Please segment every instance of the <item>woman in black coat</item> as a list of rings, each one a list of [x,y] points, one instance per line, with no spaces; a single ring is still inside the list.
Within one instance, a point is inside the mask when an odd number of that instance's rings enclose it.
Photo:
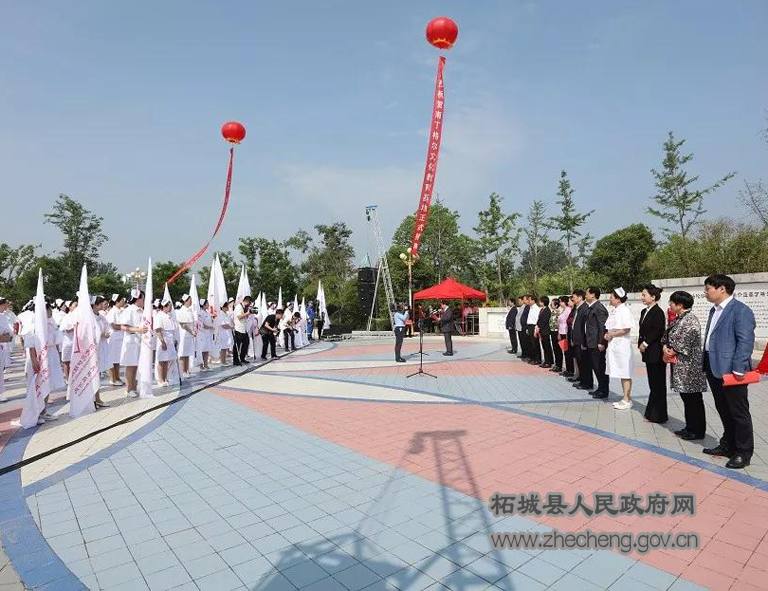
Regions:
[[[665,313],[658,304],[662,290],[651,283],[642,290],[641,299],[647,308],[641,312],[639,328],[638,348],[646,365],[650,393],[645,412],[645,417],[649,422],[662,423],[668,421],[667,404],[667,392],[666,365],[663,360],[663,352],[662,339],[666,330],[666,317]]]

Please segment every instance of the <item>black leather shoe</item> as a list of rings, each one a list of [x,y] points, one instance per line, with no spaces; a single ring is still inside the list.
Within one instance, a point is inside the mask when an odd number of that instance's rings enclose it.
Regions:
[[[591,390],[592,388],[592,386],[587,386],[580,384],[576,384],[573,386],[577,389],[582,390]]]
[[[683,434],[688,433],[687,429],[685,428],[682,429],[674,431],[674,434],[678,436],[682,436]]]
[[[594,391],[589,393],[592,398],[599,399],[603,399],[608,397],[610,395],[607,393],[598,391]]]
[[[441,355],[446,356],[452,356],[453,354],[454,353],[445,352]]]
[[[573,376],[569,376],[567,379],[569,382],[576,383],[580,381],[580,378]]]
[[[549,364],[547,363],[543,363],[538,366],[544,369],[550,369],[552,366]]]
[[[705,454],[709,455],[726,457],[730,457],[731,453],[725,448],[721,444],[713,448],[706,448],[702,450]]]
[[[704,439],[705,435],[703,434],[700,435],[692,433],[688,431],[685,431],[679,435],[681,439],[688,441],[699,440]]]
[[[402,358],[394,360],[397,362],[406,362],[406,360]]]
[[[557,367],[558,366],[554,366],[549,370],[554,373],[559,373],[561,372],[561,368]]]
[[[742,469],[750,465],[750,459],[740,454],[737,454],[732,457],[729,460],[726,464],[726,468],[737,469]]]

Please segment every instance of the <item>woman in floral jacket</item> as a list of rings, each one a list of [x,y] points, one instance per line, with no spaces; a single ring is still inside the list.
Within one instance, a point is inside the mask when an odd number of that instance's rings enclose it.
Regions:
[[[690,293],[683,291],[676,291],[669,297],[670,307],[676,318],[668,328],[662,340],[665,359],[675,357],[676,361],[670,362],[671,370],[671,388],[680,394],[684,404],[686,427],[676,432],[676,435],[686,440],[704,439],[706,428],[705,410],[702,395],[707,389],[706,377],[703,370],[702,335],[700,321],[692,312],[694,298]]]

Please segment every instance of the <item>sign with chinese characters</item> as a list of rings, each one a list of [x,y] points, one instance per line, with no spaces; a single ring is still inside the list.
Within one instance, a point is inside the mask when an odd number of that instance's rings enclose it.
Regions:
[[[417,255],[421,240],[427,224],[433,191],[435,184],[441,139],[443,118],[444,100],[443,71],[446,58],[440,56],[438,64],[432,115],[426,162],[420,198],[419,205],[415,213],[415,217],[411,243],[412,254]]]

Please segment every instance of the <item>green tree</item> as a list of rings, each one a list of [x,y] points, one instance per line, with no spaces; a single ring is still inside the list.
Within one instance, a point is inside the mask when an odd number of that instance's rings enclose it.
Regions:
[[[103,218],[96,215],[84,207],[79,202],[64,194],[60,194],[55,203],[52,212],[44,215],[45,221],[57,227],[63,235],[63,249],[61,253],[64,262],[72,274],[78,279],[83,265],[87,264],[90,272],[98,261],[100,248],[107,239],[102,229]]]
[[[651,230],[645,224],[633,224],[605,236],[596,242],[595,247],[588,260],[587,267],[591,272],[605,276],[608,285],[601,286],[612,289],[620,286],[629,292],[638,290],[651,279],[645,267],[646,261],[656,246]]]
[[[309,233],[300,228],[297,232],[283,243],[285,247],[292,249],[298,253],[300,258],[301,263],[302,259],[310,249],[312,244],[313,239]]]
[[[162,294],[165,284],[179,268],[180,264],[172,261],[167,261],[163,262],[155,262],[153,266],[153,288],[156,293]],[[190,280],[190,276],[189,271],[184,271],[169,287],[169,292],[174,302],[180,301],[182,295],[189,292]]]
[[[729,274],[763,272],[768,270],[768,250],[765,246],[768,242],[768,229],[757,227],[753,225],[740,224],[728,219],[722,219],[703,223],[697,229],[695,235],[686,240],[679,236],[672,236],[669,242],[651,254],[647,263],[648,272],[654,278],[661,278],[709,275],[715,273],[724,273]]]
[[[236,261],[232,252],[228,251],[218,252],[224,278],[228,297],[234,297],[238,287],[241,269],[241,265]],[[210,274],[210,266],[204,266],[199,270],[200,280],[203,290],[207,290]]]
[[[503,198],[495,192],[490,195],[488,208],[478,213],[478,225],[473,228],[478,236],[477,243],[483,255],[484,267],[488,267],[490,258],[490,265],[495,275],[495,281],[488,281],[487,291],[497,293],[499,302],[505,301],[505,271],[510,272],[510,264],[513,254],[517,251],[520,234],[520,229],[516,228],[517,213],[505,214],[502,208]]]
[[[352,231],[344,222],[337,222],[330,225],[319,224],[314,227],[318,235],[318,240],[310,249],[305,261],[302,265],[302,269],[306,274],[306,286],[304,294],[314,299],[318,280],[322,280],[327,300],[328,310],[332,322],[340,323],[347,315],[349,302],[343,298],[344,289],[352,289],[346,285],[353,279],[354,265],[354,249],[350,242]]]
[[[549,226],[544,201],[534,200],[529,209],[525,226],[523,230],[525,237],[527,256],[522,264],[534,292],[538,293],[539,279],[543,273],[542,258],[542,250],[547,243],[551,242],[548,237]]]
[[[429,221],[422,236],[418,257],[413,266],[413,278],[414,292],[435,284],[450,276],[462,282],[477,285],[480,278],[476,262],[481,255],[476,241],[461,232],[459,224],[459,213],[446,208],[438,201],[431,205]],[[403,219],[393,235],[392,244],[387,254],[397,300],[407,300],[407,268],[398,257],[409,247],[415,216],[409,215]]]
[[[732,171],[708,187],[698,190],[692,186],[699,180],[698,176],[689,177],[684,167],[693,159],[693,154],[681,154],[681,148],[686,143],[684,139],[677,141],[670,130],[664,145],[664,156],[661,170],[652,169],[651,172],[655,181],[657,192],[652,198],[656,203],[656,207],[647,207],[648,213],[665,221],[668,225],[664,230],[668,237],[678,233],[685,242],[706,211],[704,207],[704,197],[713,192],[736,175]]]
[[[38,276],[38,270],[42,268],[45,294],[51,298],[73,299],[78,288],[79,274],[76,279],[70,271],[68,264],[63,257],[43,256],[37,259],[34,264],[22,273],[18,278],[12,296],[15,301],[21,304],[33,298],[36,292]]]
[[[291,261],[287,250],[281,242],[260,237],[240,238],[239,249],[246,265],[252,289],[256,294],[260,291],[264,291],[268,299],[276,299],[280,288],[282,287],[284,299],[292,296],[297,290],[297,279],[298,271]]]
[[[115,293],[126,293],[126,285],[123,281],[121,276],[114,264],[100,262],[95,265],[94,273],[89,275],[89,290],[92,295],[101,295],[108,298]]]
[[[560,207],[560,214],[549,218],[549,226],[554,230],[560,233],[560,237],[565,243],[565,249],[567,260],[567,273],[574,274],[576,266],[576,258],[574,254],[575,241],[581,236],[581,228],[592,214],[594,210],[584,213],[577,212],[573,196],[574,192],[566,171],[562,169],[560,177],[557,194],[559,198],[556,202]],[[573,280],[569,286],[569,291],[573,291]]]
[[[19,276],[34,265],[36,258],[36,250],[40,245],[23,244],[14,248],[3,242],[0,246],[0,285],[6,291],[13,288]]]

